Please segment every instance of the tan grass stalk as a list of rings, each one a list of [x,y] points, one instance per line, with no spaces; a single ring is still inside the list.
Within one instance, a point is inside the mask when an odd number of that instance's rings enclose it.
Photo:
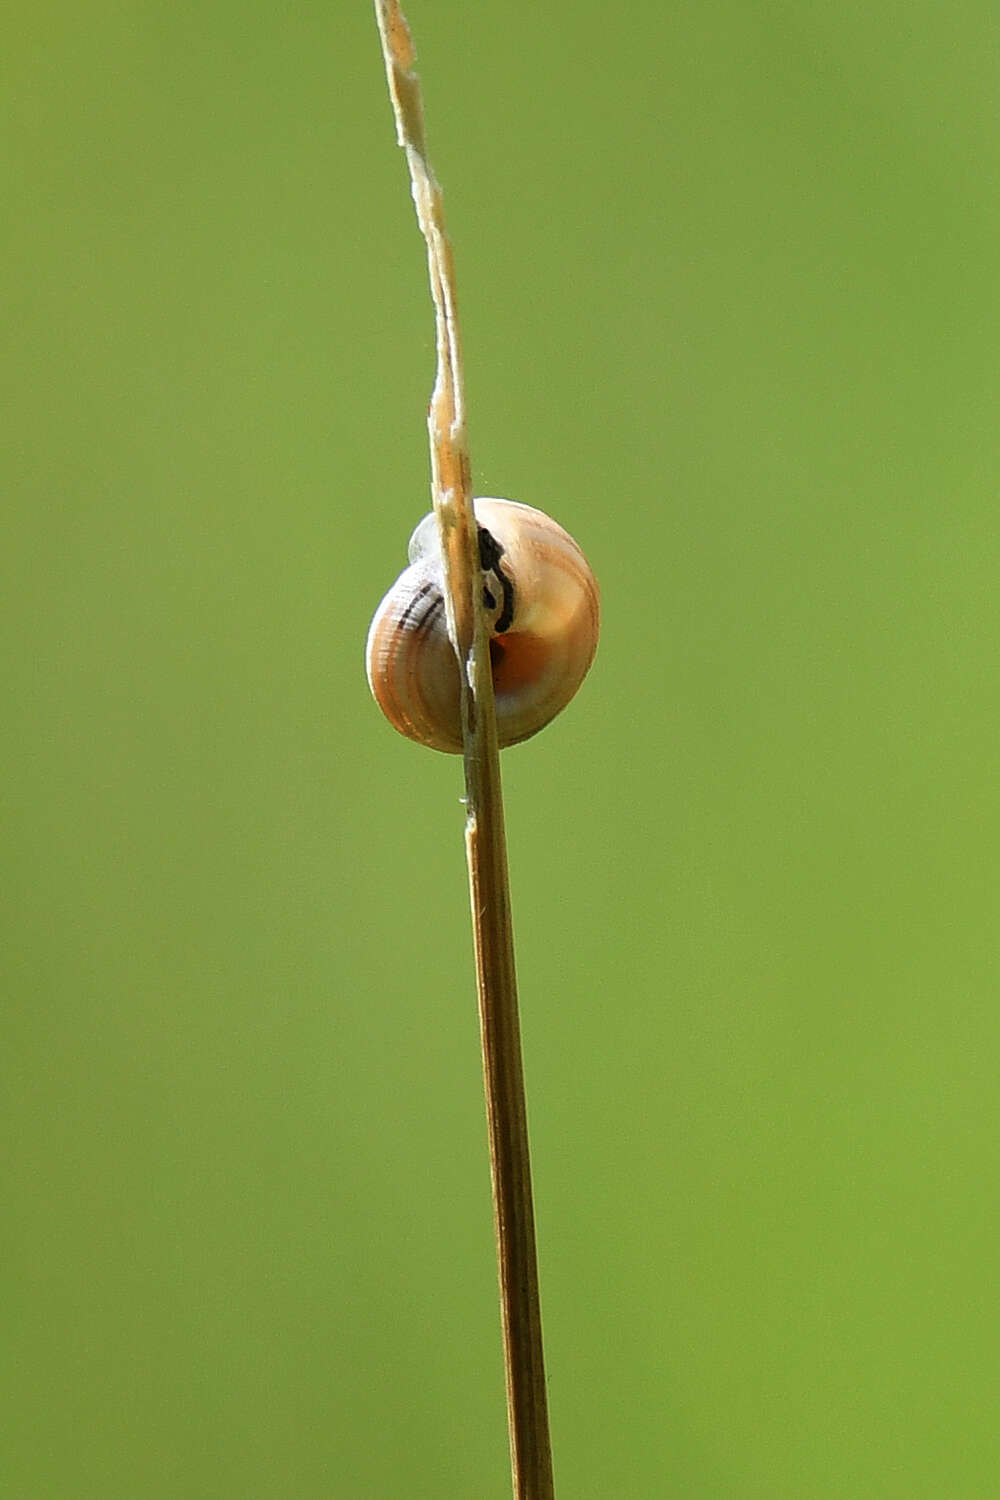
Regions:
[[[436,324],[437,371],[429,412],[433,503],[441,536],[448,627],[462,672],[462,718],[467,811],[466,844],[471,898],[498,1259],[514,1500],[553,1500],[554,1495],[544,1372],[536,1250],[504,820],[494,696],[471,487],[463,379],[452,255],[444,224],[441,190],[426,157],[421,96],[409,28],[396,0],[374,0],[399,143],[405,150],[419,225],[425,239]]]

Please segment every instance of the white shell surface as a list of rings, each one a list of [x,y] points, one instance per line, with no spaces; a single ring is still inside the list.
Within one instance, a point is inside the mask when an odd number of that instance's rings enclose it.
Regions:
[[[575,694],[595,655],[599,628],[599,589],[582,551],[566,531],[540,510],[509,500],[484,498],[473,501],[476,520],[492,537],[499,555],[494,568],[483,574],[485,599],[497,626],[490,639],[500,745],[505,747],[526,739],[548,724]],[[442,568],[435,517],[431,513],[418,524],[410,540],[410,564],[383,599],[369,629],[366,657],[369,684],[379,704],[398,731],[421,743],[447,752],[461,752],[459,668],[447,631],[442,590]]]

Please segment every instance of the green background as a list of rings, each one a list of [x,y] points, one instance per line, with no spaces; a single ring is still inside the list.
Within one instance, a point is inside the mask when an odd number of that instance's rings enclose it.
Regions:
[[[457,251],[477,489],[547,507],[581,539],[603,583],[604,637],[594,670],[572,711],[504,758],[557,1479],[566,1498],[987,1497],[997,1494],[998,1186],[997,748],[999,48],[995,2],[562,5],[411,0],[432,150]],[[20,10],[5,26],[3,524],[3,1411],[3,1496],[500,1500],[509,1490],[490,1204],[463,858],[460,763],[394,736],[367,696],[361,659],[368,620],[429,500],[424,420],[434,355],[426,276],[368,4],[105,3]]]

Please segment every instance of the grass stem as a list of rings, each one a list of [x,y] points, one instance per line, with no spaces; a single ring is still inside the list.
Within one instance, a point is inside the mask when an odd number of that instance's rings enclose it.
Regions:
[[[466,810],[466,844],[472,911],[499,1275],[514,1500],[554,1500],[543,1354],[533,1207],[504,818],[494,696],[471,485],[463,377],[452,255],[444,224],[442,194],[426,155],[421,97],[409,28],[396,0],[374,0],[399,143],[405,150],[419,225],[425,239],[436,326],[437,370],[428,417],[434,509],[440,529],[448,626],[461,671]]]

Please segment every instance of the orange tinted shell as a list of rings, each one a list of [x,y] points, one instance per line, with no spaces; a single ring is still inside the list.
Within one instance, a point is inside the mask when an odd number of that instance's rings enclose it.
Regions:
[[[505,747],[527,739],[551,721],[576,693],[594,658],[599,630],[599,589],[581,549],[563,528],[535,508],[503,499],[476,499],[473,508],[481,530],[480,549],[484,559],[484,595],[491,627],[490,645],[500,746]],[[459,666],[447,632],[442,585],[442,566],[435,518],[431,514],[417,526],[410,543],[410,564],[383,599],[370,626],[366,655],[368,679],[375,698],[394,727],[417,742],[445,752],[462,752]]]

